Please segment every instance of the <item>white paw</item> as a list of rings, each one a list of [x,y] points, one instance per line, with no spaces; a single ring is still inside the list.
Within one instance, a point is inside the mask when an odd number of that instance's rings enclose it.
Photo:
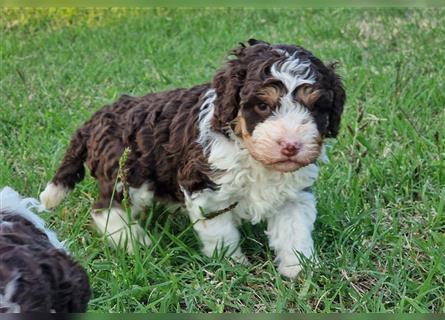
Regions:
[[[302,269],[301,265],[297,263],[298,264],[290,265],[286,265],[280,264],[278,267],[278,269],[279,273],[288,278],[292,279],[296,278]]]
[[[126,229],[126,233],[124,237],[127,241],[127,248],[126,248],[128,253],[133,254],[135,251],[135,245],[134,247],[135,242],[138,242],[140,247],[148,246],[151,245],[152,241],[151,240],[146,233],[139,224],[134,224],[130,227],[130,233],[128,229]],[[123,241],[120,246],[124,248],[125,241]]]
[[[56,207],[65,197],[70,190],[70,189],[61,185],[57,185],[53,183],[48,183],[45,189],[40,195],[40,201],[43,206],[47,209],[50,209]]]
[[[92,213],[93,220],[95,221],[97,227],[101,233],[106,235],[111,243],[116,247],[120,247],[127,250],[130,254],[135,252],[135,242],[138,242],[142,246],[149,246],[152,242],[141,226],[136,222],[128,223],[127,213],[121,209],[115,208],[108,210],[94,210]]]
[[[250,263],[246,256],[240,251],[238,252],[234,252],[236,253],[232,254],[230,258],[234,260],[236,262],[247,266],[251,264]]]
[[[226,253],[225,257],[232,260],[237,263],[239,263],[245,265],[250,265],[250,263],[246,256],[242,253],[242,251],[238,248],[232,253],[230,253],[231,248],[228,248],[226,252]],[[206,256],[211,257],[213,256],[215,250],[219,251],[226,250],[226,248],[217,247],[211,246],[203,246],[205,247],[201,250]]]

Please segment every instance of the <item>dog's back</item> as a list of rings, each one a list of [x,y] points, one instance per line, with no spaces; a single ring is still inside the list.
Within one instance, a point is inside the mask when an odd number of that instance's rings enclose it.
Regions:
[[[195,126],[184,126],[198,121],[200,99],[210,85],[206,84],[187,89],[178,89],[170,91],[150,94],[141,97],[121,96],[115,103],[105,106],[94,114],[91,119],[78,129],[71,139],[70,145],[54,177],[40,197],[45,208],[54,208],[76,184],[84,178],[84,163],[86,163],[92,176],[96,178],[99,184],[100,196],[94,207],[98,209],[109,207],[111,198],[118,205],[122,198],[122,193],[114,190],[121,156],[126,148],[131,149],[125,165],[126,171],[126,181],[131,187],[138,188],[146,181],[154,183],[157,197],[177,201],[183,198],[179,185],[198,190],[205,184],[211,184],[210,180],[202,181],[202,172],[208,170],[199,145],[195,142],[198,134]],[[184,156],[192,154],[193,163],[184,163]],[[192,121],[184,121],[185,117]],[[183,149],[187,145],[187,151]]]

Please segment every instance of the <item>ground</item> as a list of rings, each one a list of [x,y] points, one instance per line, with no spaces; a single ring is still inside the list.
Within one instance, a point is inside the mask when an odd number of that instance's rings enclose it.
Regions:
[[[89,311],[131,312],[205,312],[209,311],[272,312],[297,311],[306,312],[363,311],[420,312],[445,312],[444,256],[445,240],[445,143],[445,9],[367,9],[205,10],[151,9],[79,10],[4,10],[0,12],[1,48],[0,139],[0,186],[8,185],[28,196],[37,196],[53,174],[75,129],[96,110],[125,93],[133,95],[207,82],[224,60],[229,49],[252,37],[274,42],[301,44],[326,61],[337,60],[345,83],[348,99],[340,135],[329,151],[330,163],[321,165],[321,176],[314,189],[319,213],[314,234],[319,263],[307,266],[296,281],[288,281],[278,274],[261,225],[243,227],[243,245],[252,263],[248,268],[223,259],[203,257],[199,252],[199,244],[186,217],[168,212],[157,204],[145,213],[144,221],[155,244],[132,256],[111,249],[92,227],[89,212],[97,192],[94,180],[90,177],[84,180],[54,212],[42,214],[89,273],[93,290]]]

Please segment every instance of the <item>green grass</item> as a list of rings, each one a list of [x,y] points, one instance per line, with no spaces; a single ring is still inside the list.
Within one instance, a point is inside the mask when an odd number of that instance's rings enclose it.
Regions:
[[[158,204],[146,212],[147,229],[155,244],[134,256],[111,249],[92,227],[89,211],[97,192],[94,180],[88,176],[56,211],[44,215],[89,273],[93,290],[89,311],[122,312],[218,312],[229,311],[252,312],[316,311],[391,312],[445,312],[444,214],[445,198],[445,9],[327,10],[51,10],[3,10],[1,14],[0,186],[9,185],[25,195],[37,196],[55,171],[73,131],[96,110],[125,93],[139,95],[155,91],[207,82],[224,60],[228,50],[251,37],[276,42],[302,44],[322,59],[340,61],[348,98],[340,136],[330,151],[330,163],[322,166],[320,178],[315,187],[319,213],[314,236],[320,263],[306,269],[296,281],[289,281],[279,276],[273,264],[273,256],[263,233],[264,225],[243,227],[243,245],[252,263],[250,267],[240,266],[224,259],[203,257],[189,221],[182,215],[171,215]]]

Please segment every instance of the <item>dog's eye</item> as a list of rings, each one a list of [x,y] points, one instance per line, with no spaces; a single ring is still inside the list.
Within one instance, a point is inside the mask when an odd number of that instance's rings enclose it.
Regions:
[[[255,111],[259,114],[265,116],[267,116],[270,112],[270,108],[267,104],[263,103],[262,103],[255,106]]]

